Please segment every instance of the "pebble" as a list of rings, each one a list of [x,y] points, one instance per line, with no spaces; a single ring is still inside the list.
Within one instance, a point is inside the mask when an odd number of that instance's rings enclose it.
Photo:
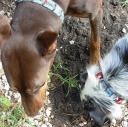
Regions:
[[[52,102],[48,99],[47,102],[49,104]]]
[[[68,42],[72,45],[74,44],[74,41],[72,40]]]
[[[5,13],[2,9],[0,12],[0,15],[4,15]]]
[[[105,25],[103,28],[104,29],[106,29]]]
[[[40,123],[37,125],[41,126],[42,124],[42,122],[38,122]]]
[[[10,17],[11,15],[11,13],[9,12],[7,12],[7,16]]]
[[[48,126],[46,127],[52,127],[52,126],[49,122],[45,124]]]
[[[84,123],[82,123],[78,124],[82,127],[84,126]]]
[[[6,76],[4,75],[2,75],[2,80],[6,80],[4,81],[7,82]]]
[[[57,52],[60,50],[57,48],[56,51]]]
[[[49,117],[51,113],[51,107],[48,107],[46,110],[46,115]]]
[[[20,94],[19,93],[15,93],[14,96],[16,98],[20,98]]]
[[[11,100],[11,98],[12,97],[8,96],[8,99]]]
[[[54,117],[54,115],[51,115],[52,120]]]
[[[46,96],[49,96],[49,92],[47,90],[46,92]]]
[[[42,123],[41,127],[47,127],[47,125],[43,124]]]
[[[43,115],[38,115],[34,117],[34,119],[39,120],[42,116]]]
[[[8,97],[8,92],[3,92],[6,97]]]
[[[112,125],[115,126],[116,126],[116,120],[114,118],[112,121]]]
[[[38,125],[38,120],[34,120],[35,125]]]
[[[43,119],[46,120],[44,121],[48,122],[48,118],[47,117]]]
[[[123,33],[127,33],[126,29],[124,27],[122,30]]]
[[[122,127],[128,127],[128,122],[126,121],[122,121]]]

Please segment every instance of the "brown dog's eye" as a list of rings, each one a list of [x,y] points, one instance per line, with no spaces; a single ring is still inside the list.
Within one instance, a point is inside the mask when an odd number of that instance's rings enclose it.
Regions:
[[[48,54],[52,54],[56,52],[56,49],[55,49],[48,51]]]
[[[36,94],[40,90],[41,87],[43,87],[45,85],[45,82],[41,83],[39,85],[35,86],[34,90],[33,91],[34,94]],[[41,85],[40,85],[41,84]]]

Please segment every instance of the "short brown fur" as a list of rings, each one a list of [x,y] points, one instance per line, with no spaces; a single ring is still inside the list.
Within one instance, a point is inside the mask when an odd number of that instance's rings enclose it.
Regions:
[[[11,30],[7,20],[6,23],[7,29],[0,24],[0,31],[4,30],[5,30],[4,35],[0,32],[0,36],[7,40],[4,44],[2,48],[2,61],[5,73],[8,81],[11,87],[16,90],[20,92],[22,100],[23,105],[25,110],[28,115],[32,116],[36,115],[39,110],[43,105],[46,98],[46,94],[47,86],[46,84],[49,70],[53,62],[55,55],[56,51],[57,37],[62,24],[60,19],[54,14],[47,9],[42,7],[37,4],[29,2],[23,2],[18,4],[15,10],[11,24]],[[66,15],[76,16],[84,18],[88,17],[90,21],[91,31],[90,54],[90,64],[97,64],[100,57],[100,30],[102,19],[102,0],[53,0],[57,3],[62,7]],[[3,39],[0,40],[3,41]]]

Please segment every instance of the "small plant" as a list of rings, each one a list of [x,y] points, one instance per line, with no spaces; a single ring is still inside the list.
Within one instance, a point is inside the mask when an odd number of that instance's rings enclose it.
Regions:
[[[0,111],[6,111],[10,108],[12,104],[10,100],[7,98],[3,96],[0,96]]]
[[[67,96],[71,88],[78,88],[79,90],[79,84],[77,78],[76,80],[77,75],[73,76],[70,70],[64,66],[61,62],[58,62],[54,64],[52,70],[52,72],[50,72],[50,76],[54,76],[58,78],[57,79],[60,81],[61,85],[67,85],[68,89]]]
[[[124,6],[128,5],[128,0],[121,0],[122,5]]]
[[[14,123],[15,124],[19,123],[18,122],[23,120],[25,116],[25,114],[23,108],[19,105],[18,105],[13,109],[15,110],[12,110],[10,117],[10,118]]]
[[[25,118],[25,113],[22,107],[18,104],[14,104],[7,98],[3,96],[0,96],[0,127],[20,127],[24,124],[23,123],[27,122],[26,123],[29,121]]]

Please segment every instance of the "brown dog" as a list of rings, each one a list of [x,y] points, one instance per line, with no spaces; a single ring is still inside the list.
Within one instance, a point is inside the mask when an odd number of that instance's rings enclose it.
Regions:
[[[0,32],[0,37],[8,38],[10,34],[10,38],[4,44],[2,48],[2,61],[5,73],[8,81],[11,87],[19,91],[21,95],[23,105],[25,110],[28,115],[33,116],[37,113],[44,103],[46,96],[46,92],[47,84],[46,84],[48,73],[54,59],[56,52],[57,40],[57,36],[61,27],[62,23],[59,17],[51,11],[44,7],[35,3],[23,1],[17,4],[11,25],[11,36],[10,32]],[[52,0],[56,3],[61,7],[66,15],[76,16],[79,17],[84,17],[82,18],[88,17],[90,21],[91,27],[91,31],[90,54],[90,64],[96,64],[100,57],[100,29],[102,18],[102,0]],[[4,27],[0,28],[2,29],[0,31],[3,31]],[[9,30],[9,25],[7,30]],[[4,33],[9,33],[5,35]]]

